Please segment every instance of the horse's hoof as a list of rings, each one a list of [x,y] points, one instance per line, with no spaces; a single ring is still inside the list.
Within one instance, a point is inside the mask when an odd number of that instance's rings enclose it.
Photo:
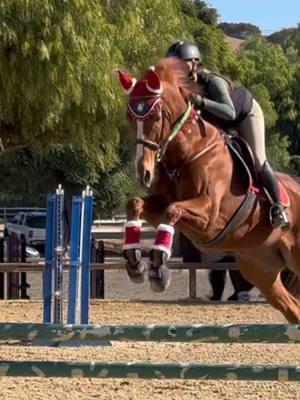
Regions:
[[[147,267],[146,269],[146,264],[144,261],[140,260],[139,260],[137,264],[133,266],[128,262],[126,264],[126,270],[129,277],[132,282],[137,283],[142,283],[145,281],[146,273]]]
[[[154,292],[161,292],[165,291],[169,287],[171,279],[170,271],[166,265],[162,265],[158,268],[151,267],[149,271],[148,272],[148,276],[150,283],[151,290]]]
[[[125,250],[123,254],[127,262],[126,265],[126,269],[128,276],[132,282],[137,283],[143,283],[145,280],[147,269],[147,264],[142,260],[141,255],[141,250],[139,249],[131,249],[129,250]]]

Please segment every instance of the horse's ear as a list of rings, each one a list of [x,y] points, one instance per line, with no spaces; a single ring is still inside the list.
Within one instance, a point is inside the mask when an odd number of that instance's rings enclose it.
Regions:
[[[137,81],[136,80],[134,77],[132,77],[125,72],[120,70],[117,71],[119,79],[124,91],[125,91],[126,95],[129,95],[132,91],[134,88]]]
[[[149,92],[156,94],[161,94],[163,90],[162,89],[161,83],[158,75],[155,71],[154,67],[150,67],[146,74],[145,78],[146,80],[146,86]]]

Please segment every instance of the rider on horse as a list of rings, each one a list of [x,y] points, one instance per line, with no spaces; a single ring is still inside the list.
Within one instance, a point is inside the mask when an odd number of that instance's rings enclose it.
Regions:
[[[181,41],[173,44],[168,50],[166,54],[167,57],[177,57],[187,62],[191,72],[191,78],[198,82],[201,87],[203,93],[203,97],[198,94],[193,95],[192,101],[196,107],[200,110],[204,119],[224,130],[235,129],[239,135],[247,141],[253,153],[256,167],[262,186],[266,188],[272,200],[271,217],[271,221],[272,227],[289,228],[289,222],[287,213],[281,202],[279,187],[275,173],[266,159],[265,140],[265,128],[263,111],[258,103],[246,88],[237,86],[227,79],[219,75],[206,70],[203,66],[201,53],[196,45],[188,42]]]

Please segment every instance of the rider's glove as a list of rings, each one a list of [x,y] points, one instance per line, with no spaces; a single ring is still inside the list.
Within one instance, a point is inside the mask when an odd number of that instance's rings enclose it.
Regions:
[[[192,103],[197,109],[202,110],[204,107],[204,101],[203,97],[199,94],[194,94],[196,93],[189,95],[189,99]]]

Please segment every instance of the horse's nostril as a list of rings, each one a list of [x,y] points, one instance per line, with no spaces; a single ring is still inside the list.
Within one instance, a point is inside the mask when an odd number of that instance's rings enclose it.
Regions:
[[[151,179],[151,175],[150,171],[146,170],[145,172],[144,170],[144,183],[147,187],[149,184]]]

